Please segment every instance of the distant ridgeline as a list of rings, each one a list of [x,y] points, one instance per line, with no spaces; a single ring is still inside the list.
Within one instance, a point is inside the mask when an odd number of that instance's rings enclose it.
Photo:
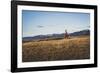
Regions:
[[[39,35],[31,37],[23,37],[23,42],[27,41],[31,41],[42,40],[47,40],[54,39],[52,40],[63,39],[65,34],[66,33],[63,33],[59,34],[55,34],[43,35]],[[79,36],[90,35],[90,30],[81,30],[83,31],[79,31],[67,34],[70,36]]]

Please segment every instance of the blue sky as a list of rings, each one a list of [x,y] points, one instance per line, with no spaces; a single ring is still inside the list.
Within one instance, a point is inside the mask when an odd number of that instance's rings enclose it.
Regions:
[[[40,11],[26,10],[22,10],[22,23],[23,33],[23,37],[33,36],[40,35],[52,34],[57,33],[57,34],[61,33],[65,33],[64,32],[66,28],[69,34],[70,33],[82,30],[89,29],[90,23],[90,14],[88,13],[83,13],[67,12],[55,12],[51,11],[53,12],[44,11]]]

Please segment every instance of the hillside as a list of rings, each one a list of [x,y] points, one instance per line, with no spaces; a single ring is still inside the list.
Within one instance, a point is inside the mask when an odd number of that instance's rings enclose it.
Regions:
[[[90,37],[88,36],[82,36],[80,37],[68,39],[52,40],[44,41],[46,40],[42,41],[32,41],[23,43],[22,54],[23,52],[22,57],[23,55],[22,60],[23,62],[27,62],[42,61],[47,61],[62,60],[70,60],[89,59],[90,57]]]
[[[43,35],[39,35],[31,37],[25,37],[24,36],[23,41],[32,41],[45,39],[50,38],[55,38],[53,39],[57,38],[55,39],[59,38],[59,39],[64,37],[64,33],[60,33],[62,34],[51,34]],[[81,30],[83,31],[78,31],[73,33],[69,33],[69,36],[76,36],[89,35],[90,33],[90,31],[88,30]]]

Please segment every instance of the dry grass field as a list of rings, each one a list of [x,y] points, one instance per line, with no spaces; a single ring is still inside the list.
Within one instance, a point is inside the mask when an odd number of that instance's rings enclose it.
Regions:
[[[41,41],[36,41],[24,42],[22,46],[22,61],[25,62],[30,62],[43,61],[47,61],[62,60],[70,60],[85,59],[89,59],[90,57],[90,40],[89,36],[83,36],[79,37],[75,37],[68,39],[51,40],[45,41],[47,40]]]

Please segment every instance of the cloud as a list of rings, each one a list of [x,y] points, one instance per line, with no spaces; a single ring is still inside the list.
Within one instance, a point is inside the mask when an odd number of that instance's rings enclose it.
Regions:
[[[45,26],[38,25],[37,27],[39,28],[43,28]]]

